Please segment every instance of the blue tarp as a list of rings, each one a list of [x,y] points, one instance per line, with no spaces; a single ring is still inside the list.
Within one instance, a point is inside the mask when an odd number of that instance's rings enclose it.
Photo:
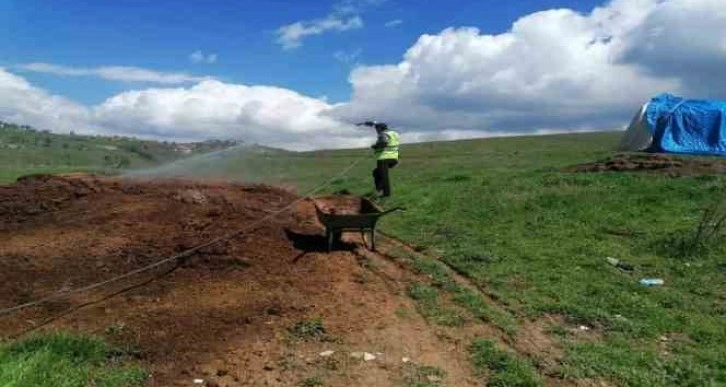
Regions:
[[[653,98],[648,105],[645,114],[648,126],[652,130],[653,140],[650,151],[660,152],[726,156],[726,101],[686,99],[669,94],[662,94]]]

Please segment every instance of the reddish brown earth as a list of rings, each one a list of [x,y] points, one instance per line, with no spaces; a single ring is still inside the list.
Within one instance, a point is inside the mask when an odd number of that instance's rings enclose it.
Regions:
[[[91,291],[72,295],[0,317],[0,338],[14,337],[30,330],[68,329],[99,334],[116,343],[137,350],[139,362],[151,371],[150,386],[189,386],[198,377],[210,385],[237,386],[296,386],[307,377],[319,377],[328,385],[400,385],[407,369],[401,358],[410,358],[413,363],[435,366],[447,371],[446,385],[465,386],[481,383],[473,377],[463,342],[449,341],[419,316],[404,292],[411,275],[382,256],[363,251],[352,239],[331,254],[324,253],[325,243],[312,203],[308,200],[228,241],[203,249],[181,262],[172,261],[158,268]],[[177,181],[135,181],[79,175],[73,176],[36,176],[0,188],[0,310],[62,291],[85,286],[134,270],[226,234],[243,229],[298,199],[293,193],[271,187]],[[297,341],[288,332],[289,326],[320,317],[328,338]],[[376,360],[366,362],[350,357],[350,352],[378,353]],[[318,355],[327,349],[336,352],[328,358]]]
[[[684,176],[708,174],[721,174],[726,173],[726,160],[714,157],[703,157],[681,156],[662,154],[636,153],[638,154],[618,154],[603,160],[591,163],[584,164],[569,168],[568,171],[581,172],[654,172],[666,174],[673,176]]]

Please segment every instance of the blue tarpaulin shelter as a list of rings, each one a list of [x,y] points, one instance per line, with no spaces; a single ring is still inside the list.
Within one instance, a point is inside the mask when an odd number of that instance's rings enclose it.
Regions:
[[[620,150],[691,154],[698,155],[719,155],[726,156],[726,101],[698,99],[687,99],[669,94],[662,94],[653,98],[643,106],[633,119],[620,144]]]

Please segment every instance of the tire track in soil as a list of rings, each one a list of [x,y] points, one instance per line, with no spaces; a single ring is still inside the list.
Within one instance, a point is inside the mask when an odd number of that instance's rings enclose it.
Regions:
[[[581,380],[563,380],[560,376],[560,369],[564,356],[563,345],[557,339],[552,337],[548,330],[555,326],[563,326],[567,324],[561,316],[545,315],[534,320],[522,321],[516,335],[512,337],[497,327],[481,321],[461,327],[447,329],[450,337],[462,346],[464,341],[469,343],[476,338],[486,338],[496,341],[501,345],[530,359],[538,368],[546,384],[550,386],[609,386],[607,382],[603,381]],[[382,245],[384,250],[391,251],[397,248],[403,250],[410,255],[440,262],[457,285],[465,287],[479,295],[490,306],[503,313],[510,313],[495,301],[486,291],[444,260],[424,253],[409,244],[386,233],[378,232],[384,237]],[[410,272],[410,268],[392,253],[385,253],[377,255]]]

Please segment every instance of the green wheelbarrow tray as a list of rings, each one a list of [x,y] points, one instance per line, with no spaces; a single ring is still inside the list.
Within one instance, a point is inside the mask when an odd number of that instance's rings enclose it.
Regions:
[[[329,204],[324,202],[334,199],[338,199],[341,197],[320,197],[316,198],[311,198],[316,209],[317,218],[325,228],[328,253],[332,250],[333,245],[343,232],[360,232],[365,246],[372,251],[376,251],[375,238],[375,230],[378,220],[385,215],[398,211],[402,211],[405,209],[401,207],[384,210],[376,204],[367,198],[353,197],[348,197],[347,200],[354,200],[360,203],[353,213],[333,213],[330,211],[323,211],[324,206],[336,212],[336,203]],[[351,208],[346,208],[349,212]]]

